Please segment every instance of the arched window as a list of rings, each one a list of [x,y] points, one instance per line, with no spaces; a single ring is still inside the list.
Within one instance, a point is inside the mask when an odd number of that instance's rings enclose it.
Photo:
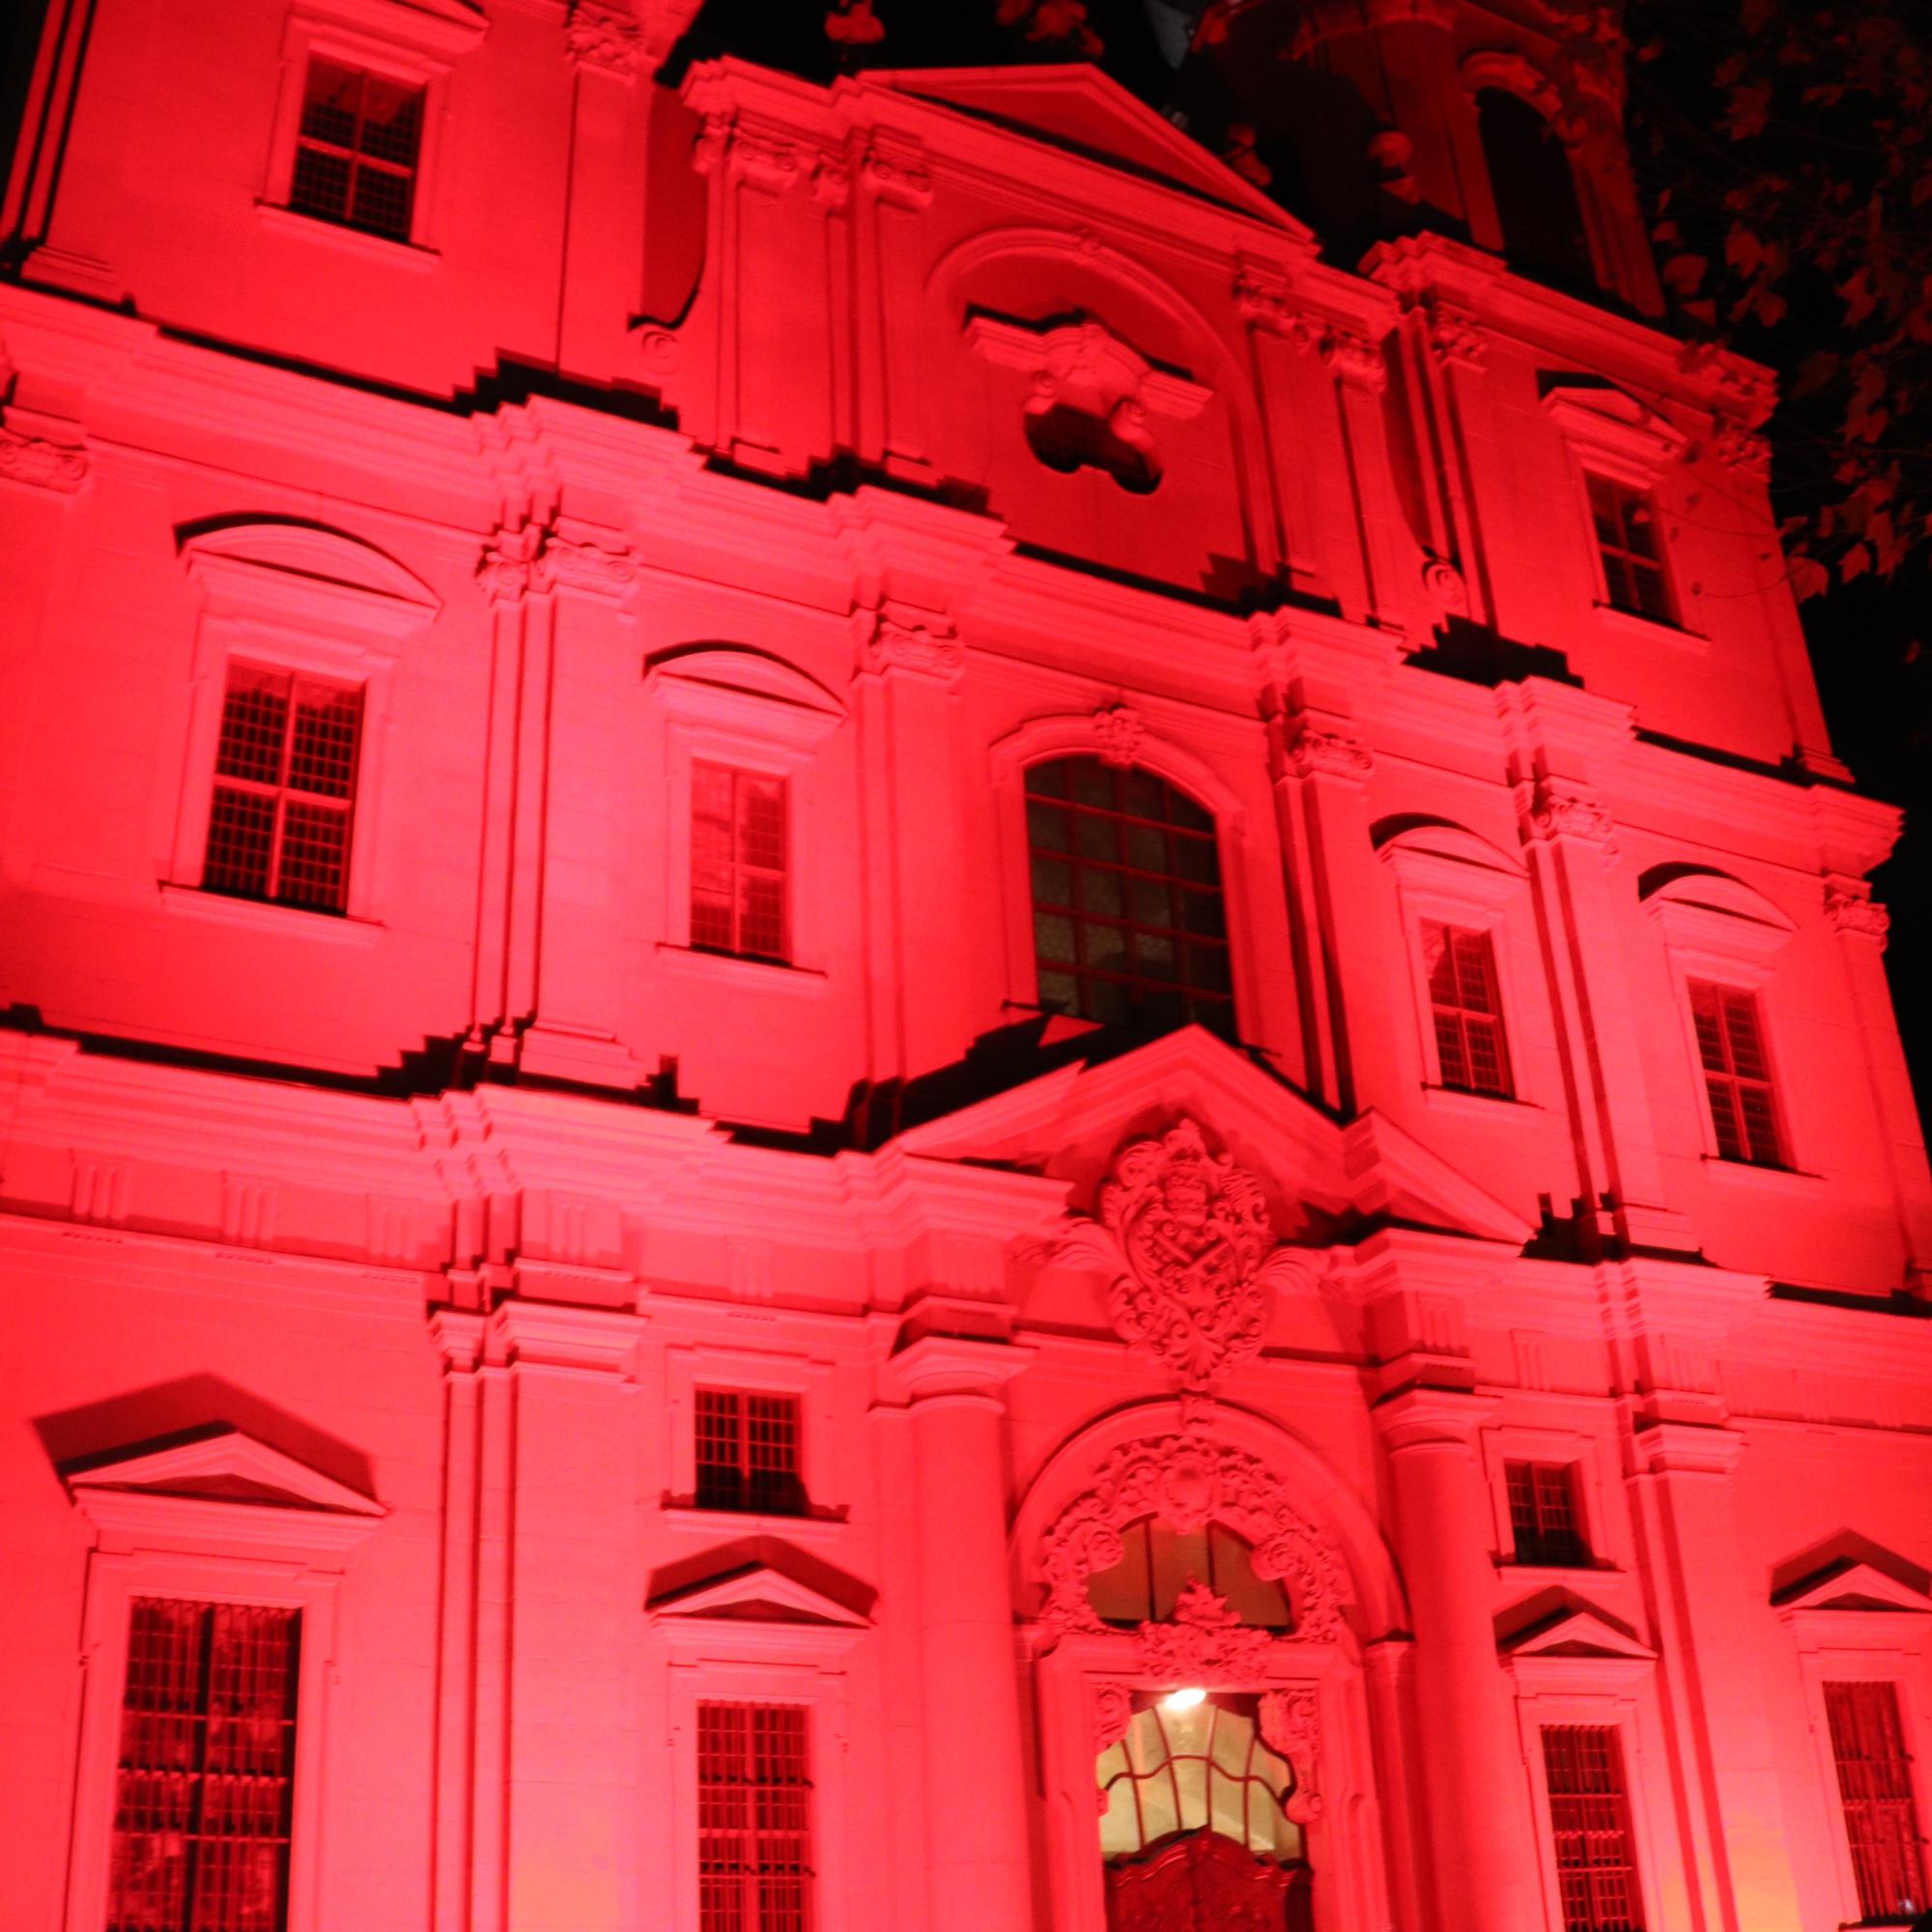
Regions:
[[[1247,1626],[1285,1631],[1293,1627],[1292,1611],[1282,1583],[1257,1576],[1249,1544],[1230,1530],[1213,1522],[1192,1532],[1179,1531],[1147,1517],[1121,1531],[1124,1553],[1118,1564],[1088,1578],[1088,1598],[1095,1613],[1109,1623],[1125,1626],[1168,1620],[1180,1590],[1190,1581],[1207,1584]]]
[[[1569,153],[1546,117],[1532,103],[1502,88],[1482,88],[1475,95],[1479,130],[1506,253],[1521,265],[1542,270],[1566,282],[1590,284],[1595,278]]]
[[[1038,1002],[1046,1009],[1160,1033],[1193,1021],[1229,1039],[1236,1037],[1229,950],[1213,819],[1200,805],[1149,771],[1110,766],[1095,758],[1066,757],[1033,766],[1025,776]]]
[[[1209,1832],[1258,1856],[1284,1864],[1298,1864],[1305,1855],[1301,1828],[1287,1816],[1286,1804],[1294,1787],[1293,1770],[1260,1739],[1257,1697],[1218,1693],[1179,1709],[1177,1697],[1151,1701],[1131,1718],[1125,1735],[1097,1757],[1096,1777],[1105,1804],[1100,1827],[1102,1857],[1109,1861],[1137,1858],[1180,1834]]]

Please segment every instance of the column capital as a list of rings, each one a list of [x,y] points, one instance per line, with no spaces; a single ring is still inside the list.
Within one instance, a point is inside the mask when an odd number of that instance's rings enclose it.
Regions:
[[[487,1340],[490,1359],[502,1365],[613,1377],[624,1381],[632,1381],[632,1357],[644,1324],[639,1316],[627,1312],[511,1299],[500,1304],[489,1320]]]
[[[1716,1424],[1636,1416],[1632,1437],[1637,1473],[1655,1475],[1730,1476],[1741,1462],[1746,1445],[1742,1436],[1729,1428]]]
[[[1497,1408],[1496,1397],[1472,1391],[1411,1386],[1380,1400],[1371,1411],[1391,1456],[1414,1449],[1443,1447],[1471,1448],[1477,1428]]]
[[[1030,1365],[1032,1350],[1028,1345],[929,1332],[902,1344],[881,1367],[881,1393],[900,1406],[911,1406],[942,1401],[964,1401],[1003,1408],[1003,1385]]]

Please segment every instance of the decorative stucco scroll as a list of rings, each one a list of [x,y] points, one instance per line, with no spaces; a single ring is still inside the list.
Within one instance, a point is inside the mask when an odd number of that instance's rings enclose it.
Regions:
[[[1142,1669],[1147,1676],[1180,1685],[1264,1677],[1280,1637],[1268,1629],[1247,1626],[1212,1588],[1192,1579],[1179,1591],[1169,1622],[1145,1622],[1138,1628]]]
[[[67,494],[78,490],[88,472],[88,454],[83,447],[58,442],[0,427],[0,477]]]
[[[1321,1728],[1318,1693],[1311,1687],[1265,1692],[1261,1699],[1260,1725],[1264,1742],[1291,1765],[1296,1781],[1286,1806],[1287,1814],[1296,1824],[1308,1825],[1320,1817],[1323,1805],[1320,1785],[1320,1749]]]
[[[1198,1124],[1183,1117],[1162,1137],[1132,1142],[1117,1153],[1110,1179],[1100,1186],[1094,1217],[1072,1216],[1052,1249],[1057,1262],[1107,1270],[1109,1317],[1126,1343],[1161,1359],[1188,1389],[1198,1389],[1260,1350],[1277,1287],[1313,1278],[1306,1259],[1275,1239],[1260,1181],[1226,1155],[1209,1153]]]
[[[1294,1621],[1293,1641],[1333,1642],[1342,1635],[1346,1575],[1339,1552],[1325,1535],[1298,1512],[1285,1485],[1262,1459],[1238,1447],[1191,1433],[1169,1433],[1131,1440],[1114,1451],[1098,1470],[1094,1485],[1065,1508],[1041,1540],[1041,1570],[1048,1595],[1039,1619],[1048,1647],[1068,1634],[1107,1630],[1089,1599],[1088,1580],[1122,1560],[1124,1528],[1151,1517],[1185,1535],[1218,1522],[1250,1545],[1257,1576],[1284,1583]]]

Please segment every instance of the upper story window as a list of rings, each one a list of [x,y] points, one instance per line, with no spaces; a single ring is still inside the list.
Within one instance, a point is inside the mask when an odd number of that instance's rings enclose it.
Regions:
[[[1088,1599],[1096,1613],[1107,1623],[1130,1627],[1168,1620],[1181,1592],[1190,1581],[1208,1585],[1247,1626],[1284,1631],[1293,1628],[1293,1615],[1283,1584],[1256,1574],[1251,1547],[1227,1527],[1214,1522],[1185,1533],[1149,1517],[1128,1524],[1121,1533],[1123,1553],[1118,1564],[1088,1578]]]
[[[1783,1166],[1784,1159],[1758,1001],[1755,993],[1692,980],[1688,985],[1699,1057],[1702,1065],[1719,1153],[1722,1158],[1760,1166]]]
[[[1906,1749],[1895,1685],[1881,1680],[1825,1683],[1825,1703],[1862,1923],[1900,1923],[1926,1907],[1928,1900],[1909,1757]]]
[[[1568,1464],[1511,1461],[1506,1466],[1505,1476],[1516,1562],[1526,1565],[1574,1566],[1587,1563],[1591,1557],[1578,1521],[1574,1469]]]
[[[1479,88],[1475,98],[1479,131],[1505,252],[1520,266],[1547,270],[1562,282],[1591,284],[1595,277],[1570,155],[1548,120],[1537,107],[1506,88]]]
[[[1509,1097],[1512,1089],[1491,936],[1487,931],[1463,929],[1435,920],[1423,921],[1423,945],[1441,1082],[1446,1089]]]
[[[411,237],[426,90],[316,55],[308,63],[288,201],[291,210],[396,241],[408,242]]]
[[[696,1504],[700,1508],[776,1515],[801,1515],[806,1510],[800,1461],[800,1403],[794,1396],[701,1389],[696,1392]]]
[[[1564,1932],[1639,1932],[1643,1922],[1619,1731],[1614,1725],[1567,1724],[1542,1727],[1542,1741]]]
[[[1650,494],[1593,471],[1587,477],[1588,497],[1603,575],[1605,600],[1612,609],[1663,623],[1675,622],[1659,537],[1656,510]]]
[[[1208,811],[1149,771],[1118,768],[1095,758],[1065,757],[1035,765],[1026,774],[1028,841],[1039,1005],[1086,1018],[1160,1033],[1193,1021],[1225,1037],[1236,1037],[1230,956],[1214,823]]]
[[[807,1714],[803,1707],[707,1702],[697,1705],[699,1932],[809,1932],[811,1887],[811,1788],[807,1751]]]
[[[300,1611],[291,1608],[136,1597],[131,1603],[111,1852],[107,1924],[115,1932],[281,1932],[286,1927]]]
[[[782,778],[696,759],[692,766],[691,944],[694,948],[782,962],[788,957],[787,854],[787,786]]]
[[[360,688],[243,663],[228,667],[202,880],[205,891],[339,913],[345,911],[362,700]]]

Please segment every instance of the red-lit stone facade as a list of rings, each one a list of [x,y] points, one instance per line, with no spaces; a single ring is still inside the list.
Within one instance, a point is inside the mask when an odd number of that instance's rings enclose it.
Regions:
[[[1368,99],[1375,192],[1414,218],[1361,259],[1338,250],[1091,68],[867,74],[824,88],[727,58],[662,66],[690,21],[668,0],[64,0],[53,6],[6,207],[16,270],[0,283],[0,1241],[5,1282],[0,1900],[32,1932],[1130,1932],[1144,1925],[1378,1932],[1812,1932],[1921,1909],[1932,1795],[1932,1193],[1863,881],[1898,830],[1831,756],[1765,495],[1763,372],[1666,338],[1616,131],[1616,62],[1593,14],[1532,1],[1236,10],[1310,75]],[[1524,181],[1489,182],[1521,112],[1573,184],[1586,298],[1507,269]]]

